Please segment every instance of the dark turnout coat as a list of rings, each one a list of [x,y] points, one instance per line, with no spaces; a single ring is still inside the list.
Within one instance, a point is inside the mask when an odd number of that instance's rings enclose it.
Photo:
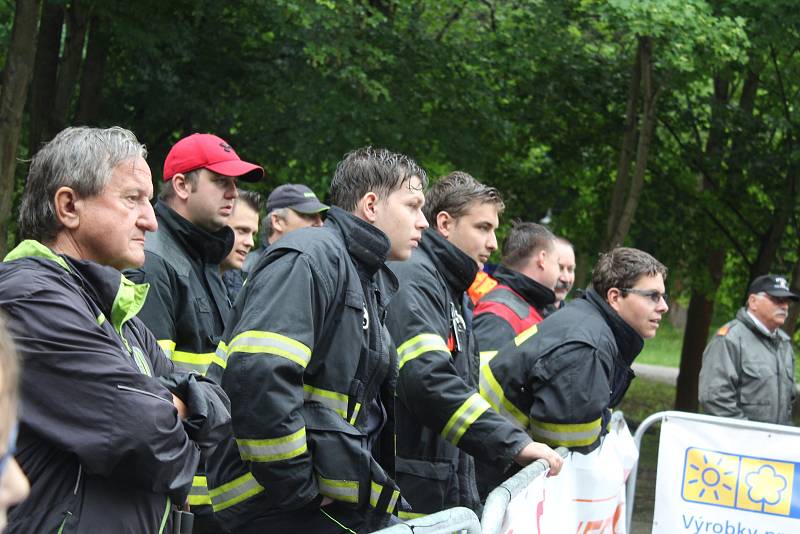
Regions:
[[[217,385],[190,374],[176,373],[144,324],[135,317],[148,289],[131,283],[113,268],[56,254],[37,241],[23,241],[0,265],[0,307],[8,317],[10,330],[22,359],[20,428],[17,459],[31,483],[31,496],[10,511],[8,533],[78,532],[151,533],[170,532],[172,504],[182,505],[186,500],[200,456],[231,430],[227,399]],[[189,418],[181,422],[172,401],[172,391],[182,398],[188,406]]]

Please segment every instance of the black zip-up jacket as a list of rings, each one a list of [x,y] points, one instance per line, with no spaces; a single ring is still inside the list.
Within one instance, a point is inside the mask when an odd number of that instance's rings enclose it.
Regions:
[[[480,511],[475,478],[474,457],[491,464],[507,466],[531,440],[525,433],[498,415],[478,393],[478,351],[471,329],[471,313],[465,294],[477,271],[477,265],[472,259],[433,230],[425,230],[419,247],[408,262],[390,263],[402,286],[390,307],[387,324],[398,347],[399,371],[397,416],[398,422],[398,439],[397,478],[404,495],[412,505],[412,514],[400,513],[402,519],[457,506],[464,506]]]
[[[503,303],[521,319],[528,319],[529,313],[529,307],[533,307],[539,315],[537,320],[529,322],[538,323],[544,315],[545,307],[552,304],[555,300],[555,293],[550,289],[529,277],[517,271],[508,268],[501,264],[496,269],[492,276],[502,285],[509,287],[514,293],[496,287],[483,296],[476,306],[474,323],[475,333],[481,354],[498,350],[511,341],[519,334],[507,320],[491,311],[483,312],[481,302],[486,303],[494,299],[498,292],[503,292]]]
[[[200,377],[174,372],[172,362],[167,359],[144,324],[135,317],[148,289],[131,283],[113,268],[56,254],[37,241],[23,241],[0,265],[0,306],[9,319],[9,328],[24,362],[21,378],[21,409],[17,459],[32,484],[29,498],[11,510],[7,533],[171,533],[171,504],[184,504],[203,449],[209,449],[231,431],[227,399],[219,386]],[[182,423],[173,404],[171,391],[184,399],[190,414]]]
[[[481,393],[498,411],[530,432],[535,439],[553,447],[563,446],[582,453],[590,452],[600,445],[602,437],[606,434],[612,408],[618,405],[634,376],[630,366],[643,347],[643,339],[591,288],[580,298],[573,300],[561,310],[538,324],[538,331],[518,346],[514,344],[507,345],[486,365],[481,368]]]
[[[177,368],[205,374],[211,362],[226,325],[231,306],[220,272],[220,265],[234,245],[233,231],[226,226],[218,232],[210,233],[193,224],[160,201],[154,207],[159,227],[156,232],[147,234],[145,244],[146,259],[143,268],[127,271],[125,276],[137,283],[150,283],[150,289],[147,300],[139,316],[153,333],[164,351],[175,363]]]
[[[219,355],[228,360],[225,370],[214,362],[208,376],[221,379],[221,383],[231,399],[235,441],[219,447],[208,463],[210,492],[215,514],[227,527],[234,528],[260,516],[298,510],[323,495],[361,509],[374,527],[379,528],[399,505],[399,490],[391,479],[394,456],[393,398],[396,380],[396,355],[383,323],[386,305],[397,289],[397,281],[384,264],[390,241],[377,228],[336,207],[330,209],[324,228],[299,229],[281,239],[260,259],[238,297]],[[378,402],[382,401],[388,415],[384,416]]]

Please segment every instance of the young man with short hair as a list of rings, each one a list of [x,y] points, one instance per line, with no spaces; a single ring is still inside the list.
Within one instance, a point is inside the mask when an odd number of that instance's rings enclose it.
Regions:
[[[390,264],[402,287],[390,306],[387,324],[398,349],[399,367],[398,402],[397,481],[413,508],[410,513],[401,512],[401,518],[410,518],[462,505],[479,512],[481,505],[476,486],[474,459],[506,467],[515,461],[522,465],[546,457],[555,473],[560,469],[561,458],[547,446],[533,442],[527,434],[499,416],[478,393],[478,352],[472,329],[471,312],[465,291],[497,246],[495,232],[503,203],[498,191],[482,184],[466,173],[454,172],[439,180],[426,195],[425,214],[431,226],[423,235],[419,248],[408,262]]]
[[[234,244],[230,252],[220,265],[222,276],[230,301],[234,302],[245,280],[246,273],[243,269],[244,262],[255,243],[255,237],[259,229],[259,221],[261,206],[261,197],[257,192],[239,189],[237,200],[227,225],[234,231]]]
[[[559,275],[558,257],[556,251],[556,237],[545,227],[533,222],[518,222],[511,227],[503,245],[501,262],[492,276],[495,281],[494,287],[482,296],[475,307],[475,334],[479,345],[482,363],[487,361],[503,346],[527,329],[542,321],[547,306],[552,305],[555,299],[554,289]]]
[[[209,463],[212,502],[217,515],[236,533],[331,533],[380,529],[403,502],[392,479],[394,468],[394,404],[397,360],[383,321],[387,305],[399,284],[384,264],[387,259],[406,260],[428,226],[422,212],[426,174],[411,158],[381,149],[366,147],[347,154],[337,167],[331,186],[332,206],[323,227],[298,229],[270,246],[242,290],[210,374],[218,378],[231,399],[235,441],[219,447]]]
[[[650,255],[638,249],[619,247],[601,256],[592,274],[592,287],[581,297],[537,325],[537,330],[519,344],[511,344],[502,349],[489,363],[481,368],[481,394],[499,411],[520,428],[527,430],[533,437],[554,447],[563,446],[585,454],[598,447],[606,433],[612,409],[620,403],[634,375],[630,367],[643,346],[644,340],[654,337],[663,314],[668,311],[664,284],[668,269]]]

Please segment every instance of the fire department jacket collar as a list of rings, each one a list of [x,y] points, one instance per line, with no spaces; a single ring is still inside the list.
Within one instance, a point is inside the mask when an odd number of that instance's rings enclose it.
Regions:
[[[165,204],[160,201],[155,204],[154,209],[158,219],[159,226],[165,226],[176,240],[184,246],[189,254],[198,258],[202,258],[205,263],[219,264],[227,257],[234,245],[234,234],[230,227],[226,226],[216,232],[208,232],[184,218]]]
[[[96,319],[101,322],[108,318],[117,332],[121,334],[123,324],[135,316],[141,309],[145,302],[150,284],[135,284],[126,278],[117,269],[86,260],[80,260],[61,254],[57,254],[40,242],[33,240],[24,240],[4,258],[4,263],[27,258],[38,258],[34,261],[54,262],[58,267],[75,276],[83,288],[92,298],[104,314]]]
[[[341,233],[348,252],[356,264],[360,276],[369,279],[385,264],[390,248],[390,243],[388,237],[376,227],[348,212],[333,205],[328,212],[326,223],[338,229]]]
[[[626,365],[630,366],[636,357],[641,351],[644,345],[644,339],[626,322],[619,315],[594,289],[590,288],[584,294],[583,298],[594,305],[598,309],[613,333],[619,353],[619,357]]]
[[[478,271],[477,263],[465,253],[450,243],[434,229],[425,229],[419,247],[428,254],[439,272],[442,274],[455,295],[460,295],[471,285]]]
[[[555,292],[531,278],[518,271],[507,268],[501,264],[494,270],[493,277],[501,283],[508,286],[521,296],[530,304],[539,310],[555,302]]]

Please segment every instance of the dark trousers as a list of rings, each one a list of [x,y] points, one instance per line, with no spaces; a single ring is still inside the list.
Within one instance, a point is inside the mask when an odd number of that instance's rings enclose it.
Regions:
[[[235,534],[295,534],[299,533],[318,534],[349,534],[363,532],[366,526],[366,519],[363,513],[345,504],[334,502],[322,508],[315,502],[310,506],[297,510],[271,514],[258,517],[235,530]]]

